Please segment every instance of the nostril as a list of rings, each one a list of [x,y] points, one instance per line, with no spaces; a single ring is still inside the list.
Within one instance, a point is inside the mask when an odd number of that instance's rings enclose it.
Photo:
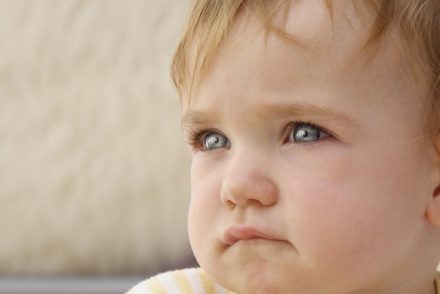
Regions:
[[[225,200],[227,201],[223,201],[224,205],[227,207],[232,209],[233,208],[236,206],[237,206],[237,204],[230,200]]]
[[[436,187],[433,192],[433,196],[435,197],[439,195],[440,193],[440,185]]]

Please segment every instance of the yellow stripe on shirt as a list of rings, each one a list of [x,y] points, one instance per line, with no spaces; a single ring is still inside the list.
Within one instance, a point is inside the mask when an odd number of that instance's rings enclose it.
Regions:
[[[200,269],[199,270],[199,274],[201,279],[202,285],[204,289],[206,294],[215,294],[216,292],[215,287],[212,281],[206,273]]]
[[[171,273],[177,285],[181,292],[181,293],[190,294],[195,294],[194,290],[190,284],[190,283],[188,279],[185,275],[183,271],[174,271]]]
[[[135,286],[128,292],[125,294],[201,294],[215,294],[220,292],[227,294],[237,294],[227,290],[214,283],[208,275],[201,269],[197,268],[198,269],[186,269],[162,273],[151,278]]]
[[[167,292],[165,288],[159,280],[159,279],[154,277],[147,281],[147,284],[150,289],[152,293],[157,294],[167,294]]]

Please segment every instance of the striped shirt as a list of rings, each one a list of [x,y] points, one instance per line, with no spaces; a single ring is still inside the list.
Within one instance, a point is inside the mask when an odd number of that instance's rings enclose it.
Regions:
[[[214,283],[206,273],[199,268],[179,270],[162,273],[151,278],[137,285],[125,294],[174,294],[178,293],[185,294],[233,294],[235,293],[225,289]]]
[[[147,280],[137,285],[125,294],[233,294],[235,293],[221,287],[214,283],[204,271],[198,268],[179,270],[162,273]],[[440,294],[440,273],[437,271],[435,282],[436,293]]]

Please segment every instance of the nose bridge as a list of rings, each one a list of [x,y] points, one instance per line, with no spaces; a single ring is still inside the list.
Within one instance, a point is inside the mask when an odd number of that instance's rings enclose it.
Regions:
[[[230,206],[244,206],[254,204],[265,206],[270,206],[276,203],[278,196],[278,189],[270,174],[271,167],[265,155],[261,152],[252,152],[245,150],[233,152],[230,156],[229,163],[224,176],[222,184],[221,199],[224,204]]]

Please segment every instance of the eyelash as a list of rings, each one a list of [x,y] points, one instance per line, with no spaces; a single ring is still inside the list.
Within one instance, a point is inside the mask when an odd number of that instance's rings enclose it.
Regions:
[[[189,131],[189,135],[187,141],[191,148],[196,152],[200,151],[205,152],[212,150],[204,150],[204,143],[203,141],[205,136],[212,133],[218,133],[224,136],[222,133],[214,129],[193,129]],[[294,130],[296,126],[301,125],[309,126],[315,128],[321,132],[326,133],[327,137],[312,142],[306,143],[295,143],[298,144],[307,144],[309,145],[317,143],[320,141],[324,140],[328,137],[332,136],[330,132],[323,128],[311,122],[307,121],[292,121],[287,124],[284,131],[283,130],[284,143],[288,143],[290,133]],[[294,142],[290,143],[295,144]]]
[[[204,151],[204,145],[203,140],[204,138],[207,134],[216,132],[218,131],[207,129],[201,129],[199,130],[194,129],[190,130],[189,135],[188,142],[187,142],[194,151]]]

